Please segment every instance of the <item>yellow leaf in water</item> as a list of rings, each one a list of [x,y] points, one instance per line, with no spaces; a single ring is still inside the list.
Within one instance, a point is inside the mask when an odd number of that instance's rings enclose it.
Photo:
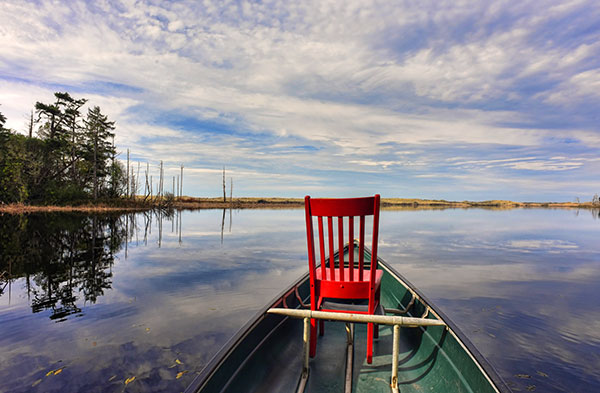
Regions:
[[[178,379],[182,377],[185,373],[188,373],[188,370],[183,370],[185,371],[180,372],[176,375],[176,379]]]
[[[31,386],[34,387],[38,385],[38,384],[42,382],[42,379],[40,379],[36,380]]]
[[[148,332],[150,331],[150,328],[147,328],[145,329],[147,333]]]
[[[136,377],[134,376],[132,377],[131,377],[125,380],[125,385],[127,385],[135,380]]]
[[[63,370],[61,367],[59,370],[58,368],[55,372],[54,370],[54,375],[56,375],[60,374]]]
[[[175,359],[175,362],[180,365],[183,364],[179,359]]]
[[[47,377],[53,374],[54,372],[54,370],[52,370],[46,373],[46,377]]]

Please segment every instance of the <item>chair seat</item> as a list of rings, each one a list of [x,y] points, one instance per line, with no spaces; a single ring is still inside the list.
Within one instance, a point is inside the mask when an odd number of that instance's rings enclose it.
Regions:
[[[333,281],[340,281],[340,269],[335,269],[333,277],[329,268],[327,268],[325,274],[325,278],[322,277],[322,270],[317,268],[316,273],[316,280]],[[350,276],[351,276],[349,268],[344,268],[344,278],[343,282],[359,282],[359,269],[353,269],[353,280],[350,280]],[[380,283],[383,275],[383,271],[378,269],[376,272],[375,282],[377,287]],[[362,282],[369,282],[370,278],[370,270],[363,270],[363,278]]]
[[[333,276],[328,269],[325,274],[326,279],[322,279],[322,272],[318,268],[315,275],[319,296],[319,304],[325,298],[352,299],[369,299],[370,271],[368,270],[363,271],[363,280],[359,282],[359,273],[356,268],[353,272],[354,280],[350,282],[350,272],[349,268],[344,268],[344,281],[340,280],[340,276],[339,269],[336,270]],[[381,280],[383,275],[383,271],[378,269],[376,273],[374,289],[378,292],[381,284]]]

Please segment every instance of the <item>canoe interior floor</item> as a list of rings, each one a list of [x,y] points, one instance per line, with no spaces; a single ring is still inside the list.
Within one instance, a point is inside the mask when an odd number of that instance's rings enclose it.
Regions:
[[[234,378],[225,391],[232,392],[250,391],[257,392],[294,392],[300,376],[302,360],[302,321],[298,319],[289,319],[254,353],[253,358]],[[444,327],[429,327],[427,335],[419,328],[401,328],[401,334],[399,372],[400,388],[401,392],[469,391],[460,381],[452,367],[443,367],[440,374],[439,363],[446,363],[447,358],[436,344],[443,344],[446,335]],[[325,322],[325,335],[318,338],[317,353],[316,357],[310,360],[310,373],[306,393],[327,392],[344,392],[346,352],[346,335],[344,323],[334,322]],[[353,378],[353,392],[390,392],[390,382],[392,353],[392,327],[381,325],[379,338],[375,340],[373,362],[370,366],[366,362],[366,325],[359,324],[355,326],[355,344]]]

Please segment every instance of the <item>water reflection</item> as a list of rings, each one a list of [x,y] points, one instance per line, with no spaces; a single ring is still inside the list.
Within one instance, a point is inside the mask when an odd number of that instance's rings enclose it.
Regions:
[[[34,313],[50,310],[49,319],[61,321],[70,315],[81,315],[82,309],[77,305],[78,301],[95,303],[98,297],[111,288],[112,270],[116,253],[120,250],[126,235],[122,217],[113,216],[57,215],[28,215],[6,216],[0,220],[0,252],[2,256],[0,268],[9,284],[23,277],[26,285],[26,293]]]
[[[228,208],[230,209],[222,209],[221,229],[221,244],[223,244],[224,238],[225,220],[227,210],[229,213],[229,233],[231,233],[232,229],[232,207]]]
[[[588,212],[589,212],[594,220],[599,219],[600,217],[600,208],[589,208],[591,209],[586,209],[583,211]],[[581,209],[578,208],[573,210],[575,216],[579,216],[580,212]]]
[[[600,315],[600,244],[597,240],[600,233],[596,211],[591,211],[592,219],[584,209],[576,216],[576,210],[556,210],[532,209],[507,211],[459,210],[434,214],[423,212],[386,213],[382,215],[380,255],[389,261],[432,300],[453,320],[516,391],[573,392],[599,391],[600,387],[600,332],[598,323]]]
[[[182,211],[157,210],[123,215],[47,214],[15,215],[4,215],[0,222],[0,297],[6,292],[10,299],[12,292],[12,283],[23,278],[26,288],[26,294],[33,313],[50,310],[49,318],[58,322],[64,321],[68,316],[82,316],[83,312],[78,303],[96,303],[97,299],[112,287],[113,267],[116,255],[124,248],[125,260],[129,254],[129,243],[139,245],[139,237],[143,236],[143,244],[148,246],[148,237],[152,235],[153,219],[158,229],[157,246],[161,248],[163,236],[163,223],[171,221],[171,233],[177,233],[180,245],[182,241],[181,229]]]
[[[3,292],[0,296],[0,391],[122,391],[126,380],[135,376],[135,382],[127,385],[126,391],[181,391],[220,347],[263,305],[304,270],[304,245],[281,252],[280,245],[302,233],[303,227],[280,231],[281,223],[290,221],[287,212],[262,211],[258,217],[240,214],[238,234],[231,232],[234,210],[228,209],[229,229],[224,221],[222,210],[194,212],[160,212],[95,216],[68,214],[0,216],[0,273]]]
[[[126,391],[181,391],[195,374],[254,313],[307,269],[303,210],[224,210],[149,212],[123,215],[39,214],[0,217],[0,391],[123,391],[126,379],[136,376]],[[598,209],[586,211],[537,209],[500,211],[458,210],[436,211],[384,211],[381,216],[380,255],[416,285],[458,325],[516,390],[534,389],[550,392],[599,390],[600,386],[600,254]],[[46,376],[48,371],[63,370],[59,375]]]

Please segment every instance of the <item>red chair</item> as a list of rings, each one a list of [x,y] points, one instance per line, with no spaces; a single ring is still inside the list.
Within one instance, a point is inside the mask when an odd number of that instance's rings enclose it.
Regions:
[[[374,197],[335,199],[311,199],[309,195],[305,197],[306,224],[310,281],[311,310],[353,313],[374,314],[379,306],[381,280],[383,272],[377,269],[377,248],[380,201],[380,195]],[[365,216],[373,215],[373,222],[370,266],[365,266],[364,255],[365,233]],[[378,337],[378,327],[370,323],[367,328],[367,362],[372,364],[373,346],[373,336]],[[354,217],[360,217],[358,263],[356,263],[354,255]],[[310,356],[314,357],[316,353],[316,334],[317,328],[316,319],[311,319]],[[315,248],[313,226],[313,217],[317,217],[320,255],[320,267],[315,258]],[[348,262],[344,261],[344,217],[347,217],[348,231]],[[336,266],[334,244],[334,226],[337,226],[337,235],[338,261]],[[328,262],[325,255],[325,242],[324,217],[327,222]],[[322,319],[319,324],[321,336],[324,333],[324,325]],[[334,225],[334,218],[337,218],[337,225]]]

